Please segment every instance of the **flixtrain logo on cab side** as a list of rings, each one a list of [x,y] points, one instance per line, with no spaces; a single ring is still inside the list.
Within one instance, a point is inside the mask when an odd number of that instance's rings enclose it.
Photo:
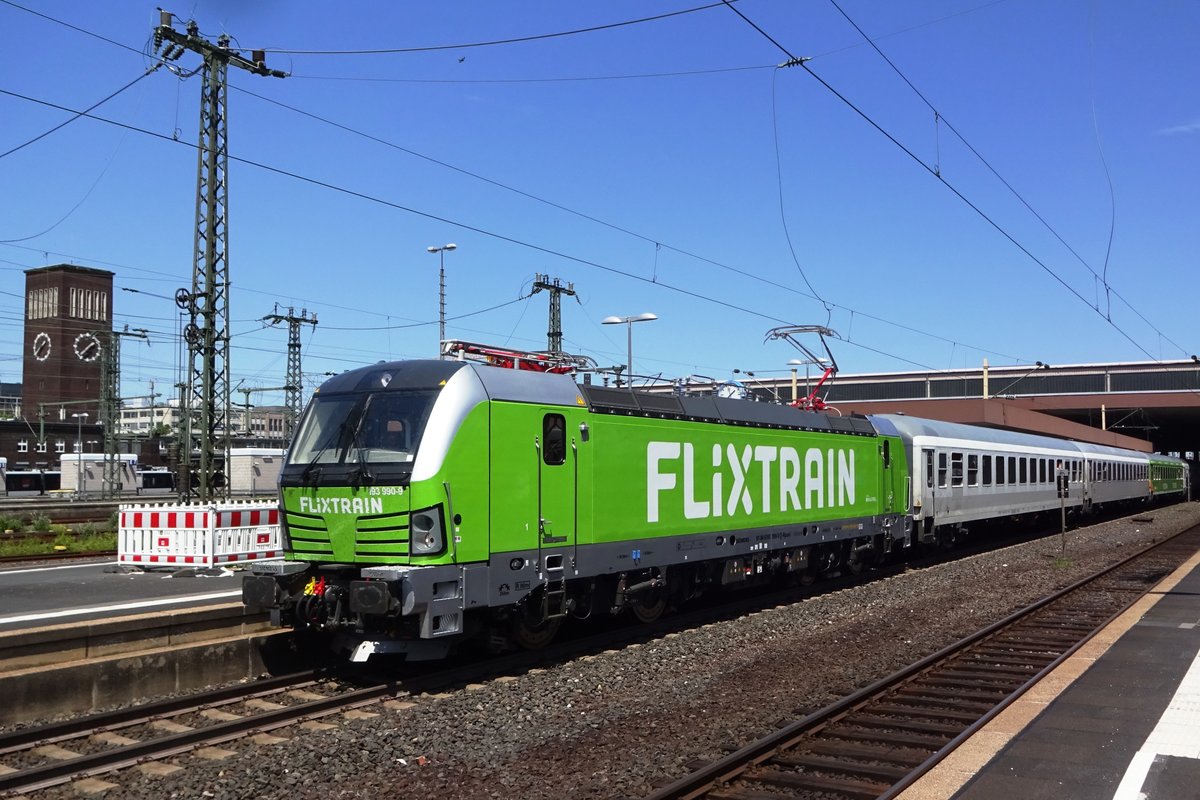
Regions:
[[[851,449],[813,447],[802,450],[786,446],[713,444],[710,457],[697,461],[696,446],[686,442],[651,441],[647,444],[646,457],[647,482],[646,519],[651,523],[660,521],[660,514],[668,507],[683,514],[686,519],[762,514],[795,510],[832,508],[853,505],[856,500],[855,452]]]

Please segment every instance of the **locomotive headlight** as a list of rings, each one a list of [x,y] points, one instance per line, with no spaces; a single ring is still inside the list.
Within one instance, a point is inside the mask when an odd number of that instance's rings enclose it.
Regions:
[[[412,514],[410,522],[411,538],[411,552],[415,555],[425,555],[436,554],[444,549],[445,543],[443,532],[442,514],[440,506],[419,511]]]

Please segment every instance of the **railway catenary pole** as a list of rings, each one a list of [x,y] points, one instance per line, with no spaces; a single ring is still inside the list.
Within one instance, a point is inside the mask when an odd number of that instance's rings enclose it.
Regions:
[[[103,449],[105,453],[101,497],[107,499],[116,497],[120,494],[119,455],[119,429],[121,400],[120,395],[120,350],[122,337],[130,337],[148,340],[148,331],[144,329],[130,329],[127,324],[122,331],[109,331],[106,351],[102,363],[101,376],[100,421],[103,427]]]
[[[573,287],[573,283],[569,283],[564,287],[558,277],[552,279],[546,274],[537,273],[531,294],[535,294],[543,290],[548,291],[550,295],[548,339],[548,352],[555,353],[562,353],[561,295],[575,296],[578,303],[577,294]]]
[[[228,304],[230,283],[226,245],[228,224],[226,78],[229,65],[263,76],[286,77],[286,73],[266,68],[264,51],[254,51],[249,59],[230,47],[231,36],[221,34],[215,44],[201,36],[197,22],[188,20],[185,33],[174,30],[174,14],[160,9],[160,24],[153,31],[154,51],[165,63],[177,60],[188,49],[203,57],[192,288],[177,291],[175,301],[191,317],[185,331],[190,366],[182,405],[181,468],[181,495],[205,502],[228,493],[229,480],[230,413]],[[195,488],[192,484],[192,451],[199,450]]]
[[[291,442],[301,409],[301,396],[302,382],[300,326],[304,324],[318,325],[315,312],[310,318],[306,309],[302,309],[299,316],[295,315],[294,308],[289,307],[287,315],[279,315],[277,306],[275,312],[263,317],[263,320],[273,325],[282,322],[287,322],[289,332],[287,374],[285,380],[285,404],[287,408],[287,415],[285,421],[285,439],[287,443]]]

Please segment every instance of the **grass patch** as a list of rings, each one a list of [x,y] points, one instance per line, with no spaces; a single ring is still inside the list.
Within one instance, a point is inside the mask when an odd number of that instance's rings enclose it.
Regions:
[[[65,531],[55,531],[58,535],[52,540],[22,536],[12,536],[0,537],[0,556],[12,556],[29,557],[63,552],[78,553],[82,554],[116,550],[117,542],[117,532],[96,532],[73,534]]]
[[[0,514],[0,533],[8,531],[15,533],[23,533],[26,528],[26,523],[19,517],[11,515]]]

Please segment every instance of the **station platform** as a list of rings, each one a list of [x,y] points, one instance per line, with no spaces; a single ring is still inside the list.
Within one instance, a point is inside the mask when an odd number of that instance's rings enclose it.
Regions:
[[[241,600],[241,572],[229,569],[166,569],[146,570],[119,566],[110,558],[103,559],[0,569],[0,595],[6,599],[0,615],[0,634],[51,625],[70,624],[191,607],[223,604]]]
[[[946,759],[938,767],[900,795],[900,800],[1200,800],[1200,556],[1199,552]]]

